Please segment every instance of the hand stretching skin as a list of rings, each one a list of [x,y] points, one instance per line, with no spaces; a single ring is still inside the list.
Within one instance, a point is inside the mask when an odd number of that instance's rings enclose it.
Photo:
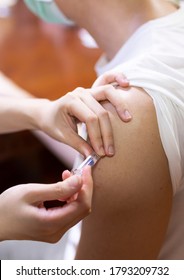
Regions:
[[[0,73],[1,84],[4,94],[0,94],[0,133],[12,132],[27,129],[38,129],[44,131],[45,133],[59,141],[69,145],[85,156],[87,156],[94,151],[101,156],[105,155],[110,156],[114,156],[114,142],[111,124],[108,113],[99,103],[101,96],[105,94],[104,90],[100,91],[98,87],[96,88],[97,92],[92,97],[91,93],[91,89],[87,89],[79,88],[54,101],[43,99],[34,98],[29,94],[21,89]],[[118,83],[122,87],[128,87],[128,82],[123,74],[108,72],[97,79],[92,90],[94,93],[95,86],[102,85],[114,82]],[[88,135],[90,139],[91,146],[77,134],[77,122],[84,122],[87,127]],[[109,97],[109,101],[114,105],[114,97],[112,92],[111,100]],[[129,121],[131,118],[121,117],[123,121]],[[110,93],[108,90],[108,97]]]
[[[90,167],[86,167],[83,172],[82,177],[76,176],[77,175],[69,177],[65,181],[47,185],[41,184],[28,184],[15,186],[7,190],[0,195],[0,240],[6,240],[10,239],[19,240],[23,239],[26,240],[34,240],[52,243],[57,242],[70,227],[77,223],[89,213],[91,208],[91,204],[93,184]],[[44,201],[48,201],[51,200],[67,200],[67,203],[62,207],[51,208],[47,210],[44,206]],[[70,201],[69,198],[74,196],[75,192],[79,194],[75,200]]]
[[[129,113],[128,107],[125,101],[125,98],[124,101],[121,95],[123,93],[115,90],[120,88],[125,89],[129,87],[129,82],[125,76],[121,73],[118,72],[114,70],[111,70],[100,76],[97,79],[94,83],[92,88],[95,90],[91,92],[93,96],[98,102],[108,100],[115,108],[119,116],[123,122],[127,122],[131,121],[132,117],[130,111]]]
[[[121,87],[125,88],[129,86],[129,82],[125,75],[124,75],[121,73],[114,70],[112,70],[104,73],[103,75],[99,76],[93,84],[93,87],[95,87],[110,84],[115,83],[119,85]]]
[[[91,91],[80,88],[54,101],[46,100],[48,99],[26,98],[13,98],[4,96],[0,96],[0,133],[5,133],[18,131],[26,129],[32,130],[36,129],[41,130],[53,138],[70,146],[77,150],[85,156],[87,156],[94,151],[101,156],[105,155],[110,156],[114,155],[114,145],[112,129],[108,113],[92,96],[89,92]],[[77,122],[83,122],[86,124],[92,147],[77,134]]]
[[[54,138],[62,142],[71,146],[78,151],[84,155],[87,156],[93,152],[93,149],[98,155],[103,156],[105,155],[110,156],[114,156],[114,143],[113,134],[108,112],[92,97],[91,93],[91,89],[78,88],[75,90],[67,94],[63,97],[51,103],[46,104],[44,108],[42,117],[41,118],[43,122],[40,125],[40,129],[48,134]],[[87,130],[90,140],[91,146],[85,141],[77,134],[77,126],[78,122],[82,122],[86,124]]]

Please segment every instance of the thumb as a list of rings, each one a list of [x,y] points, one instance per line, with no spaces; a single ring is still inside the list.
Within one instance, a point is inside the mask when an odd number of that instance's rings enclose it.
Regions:
[[[129,82],[127,78],[122,74],[120,73],[121,74],[117,74],[116,73],[115,78],[116,81],[119,86],[124,88],[125,87],[129,87]]]
[[[116,82],[115,75],[112,73],[108,73],[108,72],[98,77],[94,83],[93,82],[92,88],[99,86],[101,86]]]
[[[126,104],[125,102],[120,104],[120,93],[111,86],[109,85],[105,85],[92,90],[91,91],[92,96],[98,101],[108,100],[115,108],[117,113],[122,121],[127,122],[129,122],[132,118],[132,117],[128,109],[126,109]]]
[[[94,87],[110,84],[116,83],[120,86],[123,87],[127,87],[129,86],[129,82],[125,75],[124,75],[121,73],[106,72],[106,73],[98,77],[95,82],[94,82],[92,87]]]
[[[45,185],[41,184],[35,184],[35,188],[34,189],[31,193],[31,202],[34,203],[42,201],[60,200],[64,201],[68,199],[68,198],[72,196],[80,190],[82,186],[82,178],[79,176],[75,175],[66,179],[65,181],[52,184]]]

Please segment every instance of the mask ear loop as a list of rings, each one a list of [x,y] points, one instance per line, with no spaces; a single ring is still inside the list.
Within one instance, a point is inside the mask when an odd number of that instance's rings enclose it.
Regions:
[[[51,0],[24,0],[24,1],[27,6],[34,14],[38,16],[45,21],[48,22],[60,24],[67,26],[74,26],[75,24],[75,22],[74,22],[65,16],[58,6],[55,1]]]

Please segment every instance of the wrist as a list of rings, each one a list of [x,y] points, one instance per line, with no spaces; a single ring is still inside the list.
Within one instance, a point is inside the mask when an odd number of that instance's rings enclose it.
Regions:
[[[29,110],[26,112],[27,116],[27,121],[28,125],[27,129],[34,130],[42,130],[43,126],[43,124],[47,115],[47,108],[51,101],[47,99],[44,99],[34,98],[29,100],[29,107],[28,105]]]
[[[48,105],[47,105],[50,101],[45,99],[29,98],[16,98],[2,97],[0,100],[1,105],[0,110],[0,133],[6,133],[24,130],[28,130],[39,129],[40,127],[40,119],[42,115],[42,113]]]

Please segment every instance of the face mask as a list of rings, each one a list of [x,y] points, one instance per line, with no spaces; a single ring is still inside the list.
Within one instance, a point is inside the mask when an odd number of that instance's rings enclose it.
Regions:
[[[68,26],[74,25],[75,23],[67,18],[60,10],[56,4],[53,0],[24,0],[24,1],[30,10],[35,14],[44,20],[49,22],[62,24]]]

